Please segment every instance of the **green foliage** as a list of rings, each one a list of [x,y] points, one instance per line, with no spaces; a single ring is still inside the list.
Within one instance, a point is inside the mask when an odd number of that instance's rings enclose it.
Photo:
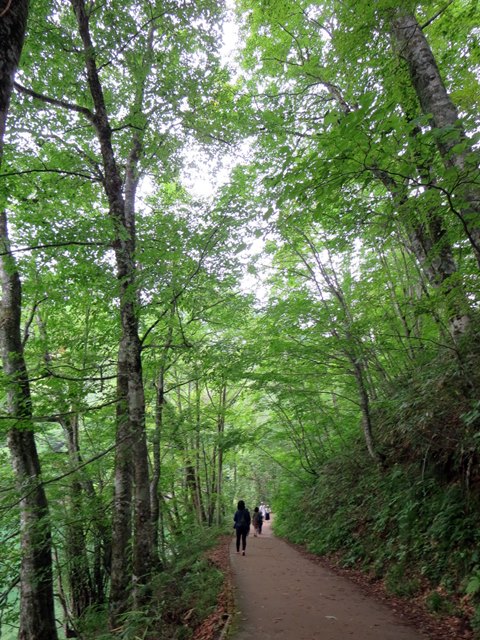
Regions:
[[[359,467],[350,459],[340,457],[325,465],[322,475],[308,488],[282,488],[276,508],[275,530],[293,541],[303,543],[315,553],[324,554],[340,552],[344,564],[358,566],[384,579],[388,589],[397,595],[410,597],[418,591],[423,581],[459,594],[466,579],[470,593],[476,593],[478,552],[480,522],[478,508],[457,484],[449,486],[431,476],[420,478],[417,465],[406,467],[397,465],[386,471],[370,466]],[[435,601],[436,596],[432,596],[431,609],[446,611],[448,604]]]
[[[475,609],[474,613],[471,620],[471,625],[474,632],[474,638],[477,640],[480,638],[480,605],[478,605]]]
[[[425,468],[434,470],[442,478],[462,480],[467,468],[472,462],[478,451],[478,420],[477,401],[472,391],[479,381],[478,374],[479,351],[477,335],[472,333],[465,341],[452,348],[445,348],[438,351],[435,357],[428,358],[425,352],[416,361],[416,367],[395,381],[395,386],[387,387],[386,392],[388,399],[378,405],[375,416],[378,427],[378,437],[387,455],[394,460],[416,461]],[[470,468],[470,472],[476,476],[477,471]]]
[[[413,577],[408,578],[405,574],[405,566],[403,563],[399,565],[392,565],[385,574],[385,585],[388,591],[393,594],[401,597],[410,598],[414,596],[418,592],[420,585],[420,579]]]
[[[475,566],[471,575],[468,580],[465,590],[466,595],[476,596],[480,595],[480,566]]]
[[[447,596],[437,591],[434,591],[427,595],[425,602],[427,609],[433,613],[436,613],[442,615],[451,615],[455,613],[455,609],[452,603]]]
[[[219,592],[223,584],[224,575],[206,559],[205,552],[215,544],[219,531],[208,531],[200,527],[188,527],[177,541],[177,547],[175,551],[175,560],[170,564],[156,577],[151,586],[152,594],[151,612],[155,611],[156,622],[153,622],[152,630],[156,630],[157,638],[176,638],[181,639],[190,637],[193,630],[205,617],[214,610]],[[152,626],[152,620],[148,623]]]
[[[183,2],[132,0],[91,5],[90,26],[112,131],[113,147],[123,189],[136,141],[141,140],[136,218],[135,284],[132,288],[141,339],[149,453],[158,473],[160,555],[165,567],[152,581],[154,610],[129,611],[120,633],[122,637],[182,638],[212,608],[222,577],[202,559],[206,532],[191,525],[225,522],[241,497],[252,507],[262,499],[275,507],[275,530],[318,553],[341,552],[344,564],[364,567],[385,580],[390,591],[410,598],[424,581],[478,598],[478,517],[480,342],[475,332],[480,295],[478,271],[454,201],[460,184],[476,182],[439,158],[437,143],[459,137],[456,127],[432,128],[429,115],[421,112],[406,69],[392,45],[390,22],[399,2],[238,0],[236,9],[245,43],[241,53],[245,73],[233,81],[219,57],[225,5],[209,0]],[[112,257],[114,231],[103,186],[105,172],[92,118],[84,115],[92,106],[74,16],[67,2],[33,2],[18,81],[44,98],[19,93],[12,102],[1,181],[22,283],[25,353],[33,400],[35,429],[51,510],[58,576],[65,584],[71,562],[67,540],[75,533],[84,541],[89,570],[100,539],[107,573],[113,486],[117,358],[121,329],[117,314],[119,288]],[[468,0],[456,3],[405,2],[424,26],[448,89],[461,113],[467,135],[451,151],[460,155],[478,130],[478,3]],[[213,202],[197,202],[181,184],[180,173],[190,171],[198,148],[220,168],[225,148],[247,139],[249,149]],[[17,497],[8,465],[2,463],[2,533],[6,542],[0,553],[0,579],[13,585],[19,565]],[[91,607],[82,620],[86,638],[107,627],[105,609]],[[452,317],[468,315],[473,329],[462,338],[450,336]],[[362,439],[371,420],[373,446],[386,468],[372,466]],[[448,601],[434,589],[427,605],[434,611],[448,611]],[[243,293],[245,271],[254,277],[259,299]],[[13,622],[17,614],[14,590],[1,622]],[[74,422],[79,432],[70,441],[67,432]],[[3,417],[1,446],[10,423]],[[249,258],[260,239],[265,249]],[[150,32],[155,44],[147,55]]]
[[[207,551],[217,543],[220,531],[212,529],[208,530],[195,526],[188,526],[176,540],[170,560],[145,588],[149,594],[149,604],[143,609],[126,611],[119,627],[113,634],[107,631],[107,613],[104,608],[93,607],[88,610],[79,622],[79,629],[85,639],[108,640],[115,637],[124,640],[136,640],[140,638],[152,640],[185,640],[191,637],[196,626],[214,610],[219,593],[223,585],[224,576],[206,557]]]

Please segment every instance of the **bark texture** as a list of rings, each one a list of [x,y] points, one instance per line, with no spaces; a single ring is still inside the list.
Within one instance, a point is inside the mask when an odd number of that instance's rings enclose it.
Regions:
[[[0,2],[0,166],[2,160],[4,139],[7,117],[13,86],[15,74],[18,66],[23,44],[26,28],[29,4],[28,0],[14,0],[10,2]]]
[[[227,388],[226,384],[223,384],[220,391],[220,398],[217,422],[217,430],[219,443],[218,450],[218,467],[217,476],[216,499],[216,520],[215,524],[220,525],[224,516],[222,507],[223,507],[221,498],[223,489],[223,439],[225,428],[225,417],[227,401]]]
[[[138,333],[138,298],[136,280],[135,249],[135,198],[138,181],[137,165],[141,149],[141,139],[138,133],[134,133],[126,171],[125,185],[115,158],[112,142],[112,133],[95,57],[95,49],[90,32],[90,17],[84,0],[71,0],[82,41],[88,83],[94,106],[93,122],[100,147],[104,173],[104,187],[115,232],[114,243],[120,299],[120,316],[122,333],[118,356],[117,391],[117,420],[114,513],[112,544],[112,564],[110,600],[111,624],[116,626],[120,614],[126,610],[129,596],[133,595],[137,605],[141,604],[141,594],[145,590],[136,588],[146,583],[151,569],[152,547],[152,531],[147,448],[145,428],[145,406],[141,357],[141,344]],[[135,98],[141,103],[143,94],[141,90]],[[133,545],[131,529],[132,512],[133,516]]]
[[[400,9],[392,22],[392,31],[397,42],[400,54],[407,63],[411,81],[424,114],[430,114],[432,127],[438,132],[437,145],[445,166],[449,168],[455,168],[458,172],[458,178],[452,196],[452,205],[463,225],[468,238],[473,248],[477,262],[480,267],[480,190],[478,166],[478,156],[470,146],[456,107],[446,89],[430,46],[415,16]]]
[[[11,418],[11,425],[8,434],[8,443],[15,475],[20,507],[21,551],[20,621],[19,640],[56,640],[57,634],[55,621],[52,574],[51,537],[47,500],[41,480],[40,463],[37,452],[33,428],[31,398],[21,336],[21,283],[9,245],[6,213],[0,213],[0,245],[1,249],[0,270],[2,297],[0,312],[0,344],[4,374],[8,381],[7,394],[7,411]]]
[[[41,470],[33,431],[31,397],[21,335],[21,282],[9,244],[6,211],[0,211],[0,274],[2,293],[0,308],[0,346],[4,375],[8,381],[7,392],[7,411],[12,420],[8,433],[8,441],[19,497],[21,542],[20,599],[20,615],[19,640],[56,640],[57,634],[54,613],[54,607],[50,525],[47,500],[41,480]],[[17,0],[0,4],[0,167],[2,163],[7,118],[15,74],[18,67],[26,29],[29,5],[28,0]]]
[[[83,509],[83,488],[79,472],[72,474],[70,479],[69,496],[70,515],[67,522],[66,531],[66,554],[68,562],[68,575],[70,598],[70,608],[72,616],[76,619],[80,618],[86,610],[94,601],[93,595],[94,591],[89,566],[85,528],[83,519],[79,517]],[[62,425],[66,437],[71,467],[75,469],[81,462],[78,433],[78,417],[75,413],[62,420]]]
[[[161,443],[163,431],[163,424],[164,410],[166,402],[165,393],[165,375],[168,368],[167,364],[168,354],[172,344],[173,334],[173,328],[170,324],[162,351],[161,360],[156,385],[155,428],[152,441],[153,464],[152,475],[150,486],[150,495],[152,530],[152,541],[153,553],[158,566],[160,566],[159,558],[163,556],[164,541],[159,491],[161,476]],[[172,304],[171,313],[171,319],[175,312],[175,306]]]

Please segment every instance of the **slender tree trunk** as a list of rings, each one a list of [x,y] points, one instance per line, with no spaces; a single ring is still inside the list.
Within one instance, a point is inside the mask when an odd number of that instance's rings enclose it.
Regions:
[[[361,363],[358,358],[352,358],[351,363],[353,367],[355,378],[357,382],[362,418],[362,428],[364,433],[364,437],[367,449],[370,456],[376,463],[381,464],[383,463],[382,457],[377,451],[375,447],[373,435],[372,426],[369,395],[365,385],[363,365]]]
[[[209,526],[213,525],[216,503],[217,478],[218,464],[217,459],[218,449],[218,445],[214,444],[211,462],[211,480],[209,496],[208,509],[208,516],[207,521]]]
[[[6,214],[0,213],[0,273],[2,288],[0,327],[0,343],[4,374],[8,383],[7,392],[7,411],[12,420],[8,433],[8,443],[16,479],[17,490],[20,496],[21,558],[20,616],[19,640],[56,640],[57,634],[54,613],[51,542],[51,533],[47,501],[41,478],[40,464],[34,437],[30,389],[21,337],[21,283],[9,245]]]
[[[191,435],[187,435],[187,443],[185,451],[185,475],[187,490],[187,509],[194,514],[196,522],[201,524],[203,521],[200,497],[201,492],[198,459],[198,455],[200,420],[200,401],[198,380],[196,380],[194,385],[189,384],[189,394],[188,392],[189,407],[194,407],[195,417],[195,428]]]
[[[88,559],[84,522],[81,516],[83,504],[83,487],[77,472],[71,476],[70,489],[70,511],[66,531],[66,553],[68,560],[68,573],[71,608],[71,612],[76,619],[80,618],[93,601],[92,595],[93,591]],[[78,432],[78,418],[75,414],[62,421],[62,425],[66,434],[70,461],[72,468],[77,468],[81,460],[79,451]]]
[[[70,604],[68,608],[69,618],[79,618],[89,605],[102,605],[105,600],[106,577],[110,574],[110,556],[111,552],[110,529],[106,523],[104,505],[97,495],[94,485],[84,468],[70,475],[70,514],[66,529],[66,550],[69,579]],[[71,416],[58,418],[66,436],[71,469],[77,469],[83,462],[80,449],[78,415],[72,412]],[[85,523],[80,516],[84,502],[84,496],[89,498],[91,514],[89,524],[93,537],[93,557],[92,570],[90,570],[89,554],[87,548]],[[48,349],[48,337],[45,324],[41,315],[37,310],[36,321],[39,333],[45,346],[43,358],[48,369],[53,359]],[[60,406],[65,406],[66,414],[68,413],[65,397],[70,397],[67,389],[59,400]],[[68,605],[65,598],[63,604],[65,611]]]
[[[196,507],[198,520],[201,524],[207,520],[202,497],[201,478],[200,468],[201,464],[201,393],[198,378],[195,383],[195,472],[198,479],[196,487]]]
[[[222,508],[223,473],[223,438],[225,427],[225,416],[227,396],[227,388],[226,384],[223,384],[220,391],[220,397],[219,412],[217,422],[217,431],[219,440],[218,451],[218,464],[216,493],[216,524],[220,526],[223,517]]]
[[[152,445],[153,453],[153,470],[150,488],[152,528],[153,551],[158,557],[159,545],[160,504],[159,493],[159,488],[161,476],[161,443],[163,428],[163,412],[165,403],[164,374],[164,365],[162,364],[157,380],[156,391],[155,422],[155,428]]]
[[[155,413],[155,428],[152,445],[153,455],[153,469],[150,487],[151,513],[152,523],[152,539],[154,552],[158,550],[159,542],[159,526],[160,504],[158,492],[159,488],[161,473],[161,438],[163,423],[164,391],[164,373],[162,368],[159,374],[157,382],[156,402]]]
[[[198,506],[197,502],[198,488],[197,476],[196,472],[195,467],[190,459],[187,459],[185,465],[185,475],[187,490],[187,501],[188,499],[187,508],[188,510],[194,513],[196,521],[200,523],[199,516]]]
[[[352,333],[352,327],[353,323],[351,311],[337,277],[332,259],[328,249],[326,250],[330,264],[330,269],[327,269],[321,256],[315,244],[304,232],[299,231],[310,249],[316,265],[323,278],[330,293],[338,302],[344,314],[344,318],[341,323],[344,335],[350,347],[342,350],[352,367],[359,394],[359,403],[362,415],[362,426],[368,452],[372,459],[379,464],[383,463],[382,457],[376,450],[372,429],[372,425],[370,409],[370,395],[367,389],[366,382],[368,366],[364,351],[364,345]],[[296,252],[308,270],[321,299],[324,303],[322,287],[312,266],[307,259],[301,252]],[[337,338],[341,337],[336,328],[337,321],[332,320],[332,334]]]
[[[137,166],[142,147],[140,134],[136,131],[133,135],[131,148],[127,164],[124,199],[122,178],[116,161],[112,143],[112,132],[95,58],[95,49],[90,35],[89,18],[84,0],[71,0],[83,45],[87,77],[95,111],[92,119],[100,146],[104,171],[104,187],[108,198],[110,215],[115,229],[114,246],[120,295],[120,313],[122,336],[119,347],[117,385],[117,436],[114,515],[112,543],[112,576],[110,602],[112,626],[116,626],[120,614],[125,611],[132,584],[136,606],[141,605],[146,592],[136,587],[146,584],[151,569],[152,547],[153,542],[150,506],[150,486],[148,472],[148,457],[145,427],[145,401],[142,375],[141,344],[138,333],[138,290],[136,282],[135,247],[135,201],[138,178]],[[141,108],[143,85],[139,91],[134,108]],[[133,521],[133,545],[131,539],[132,496],[134,496]]]
[[[428,42],[414,15],[401,8],[396,14],[392,22],[392,30],[398,45],[400,54],[407,62],[411,80],[424,114],[430,114],[432,127],[438,131],[437,145],[446,168],[454,168],[458,171],[462,186],[456,188],[452,202],[455,212],[461,220],[468,238],[472,245],[477,261],[480,267],[480,189],[478,167],[478,153],[474,152],[469,143],[457,110],[446,89],[440,74],[435,58]]]
[[[153,454],[153,471],[150,486],[151,515],[152,523],[152,542],[153,552],[156,558],[159,559],[159,527],[161,515],[159,492],[159,488],[161,476],[161,443],[163,431],[163,417],[165,402],[165,374],[167,366],[167,361],[168,353],[172,343],[173,331],[173,325],[170,323],[165,343],[163,347],[159,371],[156,386],[155,423],[155,427],[152,444]],[[171,320],[175,312],[175,308],[172,304],[171,313]]]
[[[204,480],[205,494],[203,502],[204,506],[204,513],[205,515],[204,520],[207,524],[211,524],[211,517],[212,493],[211,489],[213,482],[211,475],[214,474],[214,467],[215,453],[212,454],[212,460],[209,460],[209,457],[205,448],[205,445],[202,441],[201,445],[202,449],[202,459],[204,474]]]

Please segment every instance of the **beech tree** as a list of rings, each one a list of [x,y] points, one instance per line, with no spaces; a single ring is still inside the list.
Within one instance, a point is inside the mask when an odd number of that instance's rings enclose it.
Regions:
[[[388,2],[379,4],[295,2],[280,1],[260,4],[241,2],[239,14],[246,43],[243,56],[249,90],[256,106],[256,173],[251,185],[257,197],[270,204],[265,209],[266,231],[281,236],[268,244],[279,279],[274,281],[273,307],[300,309],[307,327],[284,345],[283,357],[297,369],[301,351],[296,344],[304,340],[314,349],[313,324],[318,323],[318,349],[327,335],[347,332],[326,358],[334,372],[338,358],[350,353],[351,373],[356,369],[361,400],[358,407],[375,438],[376,429],[369,410],[394,372],[411,367],[422,348],[428,350],[426,341],[440,339],[447,350],[452,337],[460,342],[468,337],[478,292],[475,280],[473,229],[475,225],[475,187],[478,177],[474,151],[440,74],[439,67],[425,36],[433,29],[433,42],[438,45],[438,31],[446,41],[437,48],[440,57],[447,48],[446,22],[461,20],[464,41],[474,28],[474,8],[467,3],[454,9],[452,5],[434,7],[415,2],[402,10]],[[320,313],[307,285],[308,281],[329,309],[336,298],[344,312],[331,312],[328,319]],[[362,304],[363,299],[383,300],[384,314],[380,317]],[[464,104],[462,118],[474,128],[473,104]],[[445,111],[435,121],[431,100]],[[346,306],[345,289],[353,295]],[[298,236],[305,238],[302,249],[298,243]],[[372,268],[375,258],[383,267]],[[299,295],[305,306],[297,307]],[[328,410],[333,417],[335,409],[331,404]],[[395,359],[391,349],[399,349]]]
[[[0,271],[2,290],[0,333],[0,344],[4,374],[7,380],[7,410],[9,417],[8,442],[15,474],[20,506],[21,538],[22,553],[20,583],[21,595],[19,637],[26,640],[33,638],[44,639],[57,637],[54,613],[51,549],[51,538],[47,500],[41,480],[41,469],[35,442],[30,389],[21,332],[22,286],[9,241],[6,209],[8,205],[6,194],[2,188],[0,204],[0,240],[1,248]],[[24,38],[28,13],[28,2],[8,3],[0,10],[0,36],[2,43],[0,54],[0,169],[2,165],[7,120],[14,79],[18,66]]]
[[[88,621],[108,610],[111,633],[127,631],[129,609],[146,610],[179,551],[197,528],[221,525],[239,491],[256,500],[285,472],[292,481],[292,501],[300,484],[320,483],[332,457],[353,455],[352,442],[364,442],[354,449],[359,469],[386,467],[401,458],[388,438],[392,399],[405,387],[407,399],[396,407],[399,415],[409,414],[417,373],[441,360],[463,381],[460,388],[450,385],[461,410],[460,426],[448,436],[455,445],[449,462],[474,468],[478,449],[472,431],[478,411],[465,344],[475,345],[478,298],[478,78],[475,73],[478,11],[474,2],[432,3],[301,1],[237,2],[237,17],[245,43],[237,55],[243,66],[232,81],[219,56],[225,7],[213,0],[110,3],[75,1],[31,4],[24,50],[27,3],[17,2],[0,9],[1,49],[2,219],[2,346],[4,409],[13,467],[0,472],[11,487],[2,498],[7,539],[14,541],[8,564],[9,590],[0,596],[5,603],[21,581],[21,636],[27,638],[42,609],[47,638],[55,637],[52,586],[54,580],[66,632],[87,635]],[[208,201],[190,196],[180,175],[199,160],[202,174],[219,170],[224,151],[232,152],[230,181]],[[432,404],[417,421],[416,454],[424,467],[440,448],[446,401]],[[13,528],[18,500],[22,528],[19,539]],[[245,294],[246,270],[258,296]],[[18,613],[8,600],[9,621]]]
[[[45,5],[36,5],[24,58],[25,62],[16,90],[23,97],[16,105],[17,124],[11,139],[20,134],[23,123],[35,123],[20,153],[9,158],[17,210],[25,210],[28,197],[46,211],[48,197],[55,201],[65,221],[52,223],[60,232],[53,242],[48,227],[27,225],[22,241],[44,242],[52,247],[66,246],[100,247],[98,253],[89,253],[108,277],[110,269],[104,254],[111,246],[117,267],[118,291],[105,279],[103,283],[114,298],[118,294],[121,332],[117,371],[117,427],[115,500],[110,593],[112,624],[116,624],[129,599],[133,575],[134,596],[139,599],[150,572],[153,552],[151,493],[158,491],[155,482],[150,487],[146,446],[145,405],[142,372],[142,344],[138,329],[141,315],[141,288],[149,281],[139,269],[139,254],[136,244],[137,187],[143,171],[165,184],[174,179],[180,159],[176,152],[194,129],[201,140],[218,131],[210,104],[202,105],[202,82],[216,88],[210,93],[220,95],[227,77],[219,68],[216,54],[219,10],[215,3],[185,3],[181,16],[175,2],[171,6],[131,3],[120,16],[77,1],[70,8],[59,3],[54,9]],[[65,429],[72,466],[83,463],[79,447],[78,414],[58,397],[60,406],[52,411]],[[91,601],[80,594],[81,584],[72,577],[73,613],[80,614]],[[82,529],[70,534],[67,552],[76,560],[78,578]],[[68,176],[78,179],[69,193],[56,191],[55,176]],[[87,482],[76,479],[72,485],[72,500],[77,501],[80,491],[94,499]],[[33,181],[22,180],[22,162],[27,174],[38,173],[41,196],[35,199]],[[75,223],[68,222],[68,204],[82,212]],[[130,516],[133,504],[135,511],[133,547],[130,555]],[[182,292],[181,287],[170,291],[173,306]],[[111,377],[112,363],[108,362],[108,375],[100,374],[102,384]],[[76,407],[82,395],[82,386],[77,387]],[[48,286],[44,273],[36,282]],[[207,242],[204,248],[206,257],[212,248]],[[174,32],[181,34],[177,42],[170,37]],[[121,67],[112,64],[112,59],[121,60]],[[47,325],[45,335],[55,335]],[[86,587],[91,579],[84,573]],[[202,256],[196,262],[202,270]],[[45,20],[52,28],[45,31]],[[117,32],[112,22],[122,27]],[[195,270],[186,277],[195,278]]]
[[[252,86],[260,72],[268,83],[276,74],[284,80],[284,88],[272,84],[258,98],[266,107],[262,110],[266,131],[271,131],[273,138],[292,141],[280,146],[283,164],[283,179],[297,179],[297,192],[313,193],[327,180],[337,192],[345,189],[342,185],[364,184],[377,191],[374,183],[378,180],[392,197],[391,224],[401,238],[401,227],[406,227],[408,244],[433,285],[439,287],[446,279],[450,282],[441,290],[453,292],[446,303],[452,318],[458,320],[458,331],[468,320],[468,304],[456,277],[455,257],[450,249],[459,233],[464,233],[464,225],[455,225],[445,212],[451,211],[449,199],[465,177],[471,188],[476,180],[473,169],[454,186],[456,177],[444,173],[435,157],[434,146],[439,135],[428,136],[412,90],[405,86],[406,79],[391,49],[389,37],[391,12],[388,2],[378,8],[367,7],[362,25],[355,25],[359,5],[303,3],[294,7],[283,1],[261,7],[249,8],[247,23],[253,34],[246,47],[246,64],[256,65],[256,74],[252,79]],[[286,125],[275,115],[277,103],[290,116]],[[351,215],[341,218],[347,222],[352,220]],[[442,11],[434,16],[443,20]],[[470,9],[466,6],[462,11],[467,15]],[[354,69],[353,59],[356,55],[358,61]]]
[[[393,32],[398,43],[399,54],[407,63],[412,83],[424,114],[431,115],[431,124],[435,134],[438,148],[446,167],[458,170],[452,184],[453,209],[460,218],[476,256],[477,262],[480,266],[478,217],[479,213],[478,169],[479,161],[478,154],[473,152],[457,109],[446,89],[430,46],[420,25],[413,14],[406,10],[400,10],[393,18]]]

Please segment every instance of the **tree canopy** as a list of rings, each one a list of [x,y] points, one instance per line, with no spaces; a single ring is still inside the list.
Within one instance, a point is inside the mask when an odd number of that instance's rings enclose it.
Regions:
[[[408,596],[423,579],[431,590],[446,588],[452,598],[467,594],[472,628],[480,630],[478,551],[479,497],[479,343],[478,324],[480,246],[479,105],[479,9],[476,0],[432,2],[270,0],[115,2],[2,2],[0,8],[0,191],[2,403],[0,417],[1,498],[0,632],[6,639],[53,640],[58,637],[132,637],[140,629],[171,639],[183,625],[189,638],[208,608],[219,578],[203,569],[200,539],[212,540],[230,519],[237,500],[270,502],[278,516],[277,531],[321,553],[343,550],[346,563],[362,563]],[[211,179],[210,195],[199,197],[191,183]],[[434,544],[436,570],[428,566],[429,540]]]

